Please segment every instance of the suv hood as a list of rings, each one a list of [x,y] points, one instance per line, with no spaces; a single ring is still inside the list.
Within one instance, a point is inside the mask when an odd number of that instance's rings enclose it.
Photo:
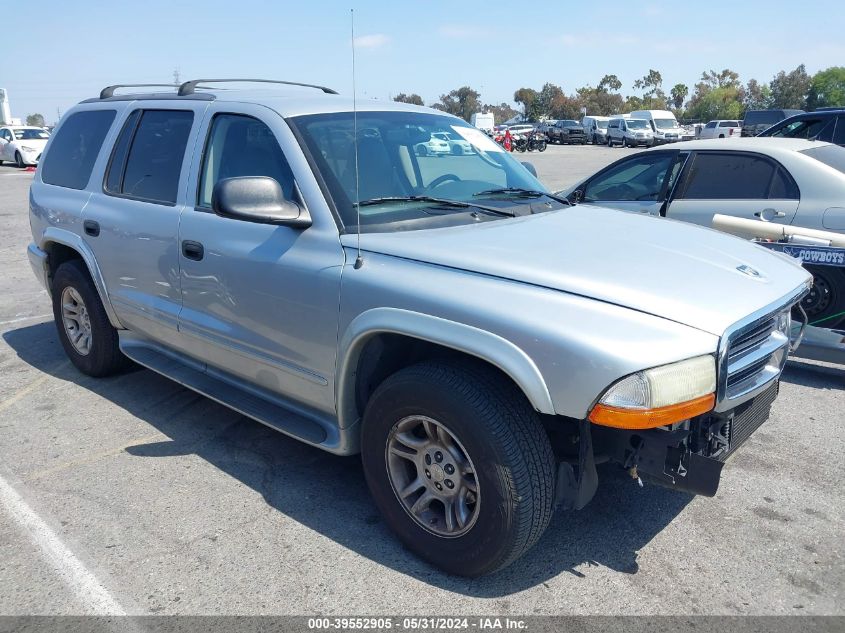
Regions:
[[[680,222],[597,207],[573,207],[539,214],[455,227],[392,233],[362,234],[360,247],[364,250],[497,277],[597,299],[682,323],[719,336],[730,326],[758,310],[780,300],[810,282],[811,277],[796,261],[746,241],[717,231]],[[345,246],[355,246],[355,235],[342,236]]]

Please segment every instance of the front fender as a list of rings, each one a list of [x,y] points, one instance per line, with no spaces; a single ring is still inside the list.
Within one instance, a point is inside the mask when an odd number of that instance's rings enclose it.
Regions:
[[[345,428],[355,423],[357,419],[355,396],[356,369],[361,351],[371,336],[384,333],[400,334],[437,344],[469,354],[492,364],[510,376],[522,390],[534,408],[542,413],[554,414],[554,408],[550,392],[540,371],[532,359],[521,349],[505,338],[472,326],[430,315],[397,308],[380,307],[365,311],[350,322],[340,341],[338,359],[337,409],[341,428]]]
[[[80,236],[70,231],[55,227],[47,227],[42,234],[38,245],[41,250],[49,253],[49,245],[53,243],[60,244],[71,248],[80,254],[90,274],[109,320],[113,327],[123,329],[111,303],[101,271],[93,252]]]

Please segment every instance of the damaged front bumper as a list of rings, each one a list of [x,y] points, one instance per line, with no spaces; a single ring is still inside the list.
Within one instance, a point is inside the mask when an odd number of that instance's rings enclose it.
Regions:
[[[598,482],[595,464],[607,461],[618,463],[626,469],[636,478],[642,475],[649,481],[677,490],[697,495],[714,496],[717,491],[724,463],[748,437],[768,419],[771,406],[777,396],[779,383],[775,380],[766,390],[732,410],[720,413],[712,412],[667,428],[644,430],[624,430],[595,425],[586,420],[580,421],[577,438],[578,455],[560,463],[558,473],[556,501],[562,508],[581,509],[593,498]]]

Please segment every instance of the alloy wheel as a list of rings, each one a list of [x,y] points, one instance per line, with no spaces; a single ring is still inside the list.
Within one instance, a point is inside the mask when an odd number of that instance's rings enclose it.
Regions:
[[[91,350],[92,338],[92,329],[89,313],[80,294],[75,288],[68,286],[63,291],[61,297],[61,310],[63,326],[68,339],[76,352],[83,356],[87,356]]]
[[[425,416],[409,416],[396,423],[390,433],[386,447],[386,464],[392,489],[408,515],[423,528],[439,536],[458,537],[469,531],[477,521],[480,505],[480,491],[475,468],[468,454],[456,437],[440,422]]]

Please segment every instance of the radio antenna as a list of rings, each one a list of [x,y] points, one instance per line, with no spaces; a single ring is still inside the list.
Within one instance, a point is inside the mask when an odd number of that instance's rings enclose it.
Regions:
[[[354,265],[354,269],[359,269],[363,264],[363,260],[361,252],[361,233],[360,210],[358,138],[357,129],[357,111],[355,55],[354,9],[350,9],[351,29],[352,61],[352,86],[353,108],[353,143],[355,166],[355,201],[357,232],[357,256]]]

